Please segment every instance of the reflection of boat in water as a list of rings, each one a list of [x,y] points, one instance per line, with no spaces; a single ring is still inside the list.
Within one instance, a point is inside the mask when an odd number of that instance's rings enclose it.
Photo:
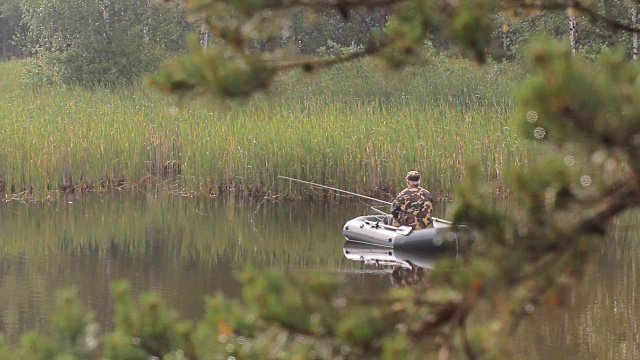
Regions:
[[[349,221],[344,225],[343,234],[347,240],[399,250],[419,249],[426,250],[452,249],[459,250],[465,249],[473,243],[475,239],[474,233],[468,226],[462,225],[451,226],[450,222],[442,221],[434,221],[434,228],[415,230],[407,226],[395,227],[384,223],[385,215],[368,215],[358,217]]]
[[[405,286],[411,286],[419,284],[430,284],[429,270],[434,267],[436,261],[445,257],[452,256],[456,253],[449,251],[427,251],[414,249],[411,251],[378,246],[347,240],[343,246],[343,252],[346,258],[369,265],[373,265],[377,267],[385,267],[391,269],[391,279],[394,285]]]
[[[411,251],[378,246],[347,240],[343,246],[343,252],[346,258],[351,260],[358,261],[368,264],[380,266],[398,266],[406,268],[420,267],[429,269],[433,267],[436,261],[445,257],[454,255],[454,253],[449,251],[441,251],[433,252],[415,249]]]

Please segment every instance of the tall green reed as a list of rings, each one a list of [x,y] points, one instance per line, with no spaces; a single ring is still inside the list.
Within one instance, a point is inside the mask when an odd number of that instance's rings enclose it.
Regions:
[[[520,75],[503,64],[476,69],[461,60],[450,61],[408,69],[392,77],[380,72],[369,62],[352,63],[310,77],[303,73],[294,72],[283,75],[269,94],[239,103],[219,101],[178,102],[143,86],[83,89],[79,88],[15,86],[17,79],[11,85],[0,80],[0,89],[6,91],[0,106],[2,126],[0,133],[0,181],[8,197],[26,194],[32,197],[55,199],[61,191],[106,191],[114,188],[135,189],[167,189],[191,196],[233,192],[244,196],[301,199],[321,199],[337,195],[284,182],[277,176],[284,175],[387,198],[397,191],[407,170],[417,169],[426,173],[425,185],[436,194],[447,198],[463,176],[470,160],[483,164],[484,180],[498,191],[504,191],[502,175],[510,169],[527,165],[528,148],[514,129],[512,90]],[[17,73],[20,63],[0,63],[0,73]]]

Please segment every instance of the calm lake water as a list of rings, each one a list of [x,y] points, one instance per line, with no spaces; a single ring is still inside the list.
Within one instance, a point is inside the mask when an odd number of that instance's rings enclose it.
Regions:
[[[282,204],[224,199],[196,199],[154,194],[71,197],[55,204],[25,204],[14,202],[0,204],[0,333],[9,344],[16,344],[20,336],[28,330],[46,331],[50,325],[49,317],[55,306],[55,292],[76,285],[82,302],[95,311],[99,322],[108,329],[112,313],[108,284],[117,279],[128,279],[136,297],[147,290],[158,291],[169,306],[177,310],[182,317],[197,320],[204,313],[204,297],[221,291],[232,297],[239,297],[241,287],[234,275],[248,264],[261,268],[273,268],[296,273],[318,271],[330,272],[345,278],[345,289],[372,297],[393,286],[389,268],[363,264],[346,258],[343,252],[342,226],[348,219],[371,212],[366,204],[358,203],[333,205],[311,204]],[[640,231],[635,221],[621,221],[616,227],[611,240],[603,243],[601,252],[592,260],[586,277],[574,292],[570,306],[564,309],[537,309],[513,338],[520,346],[522,359],[640,359],[638,336],[640,308],[638,293],[640,283],[638,238]],[[444,204],[437,204],[437,214],[445,214]]]

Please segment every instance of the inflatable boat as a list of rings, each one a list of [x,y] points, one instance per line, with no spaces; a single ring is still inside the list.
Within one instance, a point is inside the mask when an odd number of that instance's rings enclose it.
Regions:
[[[367,215],[358,217],[349,221],[344,225],[343,232],[345,240],[399,250],[410,250],[414,249],[425,250],[454,250],[459,251],[467,249],[475,240],[475,236],[471,228],[465,225],[452,226],[451,222],[434,218],[434,228],[415,230],[407,226],[396,227],[384,223],[385,215]]]

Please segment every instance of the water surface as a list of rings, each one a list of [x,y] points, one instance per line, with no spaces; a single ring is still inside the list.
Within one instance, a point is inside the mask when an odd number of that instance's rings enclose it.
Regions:
[[[330,272],[345,280],[344,289],[373,298],[392,286],[391,268],[364,264],[346,258],[343,253],[342,226],[348,219],[371,212],[367,204],[357,202],[335,205],[239,201],[232,198],[197,199],[155,194],[115,195],[72,197],[55,204],[26,204],[14,202],[0,204],[0,332],[9,344],[16,344],[21,334],[31,330],[47,332],[57,290],[75,286],[83,303],[96,312],[97,320],[108,329],[112,314],[108,284],[117,279],[128,279],[135,296],[150,289],[159,292],[167,304],[185,318],[198,320],[204,312],[204,297],[220,291],[231,297],[239,297],[241,289],[235,275],[247,265],[296,273],[318,271]],[[600,253],[591,260],[584,280],[572,294],[569,306],[563,309],[537,309],[513,337],[523,359],[640,359],[638,340],[640,272],[637,263],[640,253],[637,222],[633,218],[617,224],[610,240],[604,242]],[[446,204],[438,203],[436,213],[443,217]]]
[[[377,293],[387,288],[390,283],[362,275],[372,272],[359,272],[360,264],[346,259],[341,251],[344,241],[341,228],[346,219],[362,214],[368,208],[360,203],[340,206],[237,201],[233,198],[204,200],[167,195],[110,195],[69,198],[57,204],[27,204],[12,202],[0,205],[0,331],[10,344],[15,344],[20,335],[29,330],[46,330],[58,290],[76,286],[83,303],[95,310],[99,323],[108,324],[112,316],[108,284],[117,279],[127,279],[136,297],[144,291],[153,290],[159,292],[168,305],[177,310],[181,316],[196,320],[204,313],[204,296],[220,291],[231,297],[238,297],[241,289],[236,276],[245,266],[280,269],[286,272],[325,271],[340,275],[353,274],[348,280],[352,288],[361,287],[363,292]]]

